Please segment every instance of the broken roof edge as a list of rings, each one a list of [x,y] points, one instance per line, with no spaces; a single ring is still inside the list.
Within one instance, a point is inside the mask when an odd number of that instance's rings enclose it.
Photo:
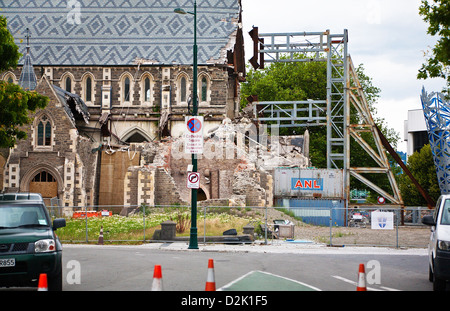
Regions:
[[[228,37],[228,42],[220,49],[219,58],[213,58],[213,57],[206,61],[207,64],[214,65],[218,64],[227,66],[231,66],[228,62],[228,52],[236,53],[238,43],[242,41],[242,54],[243,58],[241,61],[245,64],[245,52],[243,32],[242,13],[243,12],[241,0],[238,0],[239,10],[238,16],[233,18],[232,22],[235,26],[235,28]],[[236,63],[231,65],[235,68],[239,67]],[[245,72],[242,73],[245,75]],[[240,38],[237,37],[240,36]]]
[[[86,124],[89,124],[89,120],[90,114],[88,110],[87,106],[81,98],[81,97],[75,94],[68,92],[61,88],[53,84],[50,84],[58,98],[60,102],[69,116],[73,124],[75,125],[75,119],[74,112],[77,112],[83,119]],[[68,101],[69,99],[73,101],[74,105],[75,111],[72,110]]]

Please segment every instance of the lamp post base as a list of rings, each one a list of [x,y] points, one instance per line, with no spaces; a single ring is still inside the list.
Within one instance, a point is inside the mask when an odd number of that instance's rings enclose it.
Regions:
[[[198,249],[197,229],[198,228],[191,228],[190,233],[190,240],[188,249]]]

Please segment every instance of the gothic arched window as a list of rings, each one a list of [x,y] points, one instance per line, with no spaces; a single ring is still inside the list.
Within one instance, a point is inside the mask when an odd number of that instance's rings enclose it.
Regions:
[[[181,102],[186,102],[187,100],[187,82],[185,77],[182,77],[180,83],[180,98]]]
[[[92,81],[91,77],[87,77],[86,82],[85,100],[87,102],[92,102]]]
[[[207,101],[207,97],[208,85],[206,77],[203,77],[201,80],[201,100],[202,102],[206,102]]]
[[[146,102],[150,102],[150,92],[151,94],[150,85],[150,78],[148,77],[146,77],[144,81],[144,101]]]
[[[130,79],[129,77],[125,77],[124,84],[124,94],[123,101],[125,102],[129,102],[130,100]]]
[[[52,126],[50,121],[46,115],[44,115],[38,120],[37,127],[37,146],[51,146],[52,138]]]
[[[70,93],[72,92],[72,79],[70,77],[66,77],[65,82],[65,90]]]

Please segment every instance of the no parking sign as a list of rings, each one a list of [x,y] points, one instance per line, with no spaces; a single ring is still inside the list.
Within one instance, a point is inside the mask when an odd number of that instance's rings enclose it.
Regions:
[[[190,117],[186,117],[185,120],[186,125],[185,130],[185,153],[194,154],[203,154],[203,116],[192,116]]]

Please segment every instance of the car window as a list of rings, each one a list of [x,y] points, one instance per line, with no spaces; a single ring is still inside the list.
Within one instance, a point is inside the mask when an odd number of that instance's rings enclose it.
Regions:
[[[41,205],[0,205],[0,230],[3,229],[19,227],[24,226],[49,226],[48,221],[44,210]]]
[[[31,194],[19,194],[16,196],[16,200],[42,200],[40,196],[39,195]]]
[[[439,197],[438,202],[437,200],[436,206],[434,210],[433,215],[434,222],[437,222],[438,213],[440,208],[442,197]]]
[[[441,219],[441,224],[448,225],[450,225],[450,199],[447,199],[443,207]]]

